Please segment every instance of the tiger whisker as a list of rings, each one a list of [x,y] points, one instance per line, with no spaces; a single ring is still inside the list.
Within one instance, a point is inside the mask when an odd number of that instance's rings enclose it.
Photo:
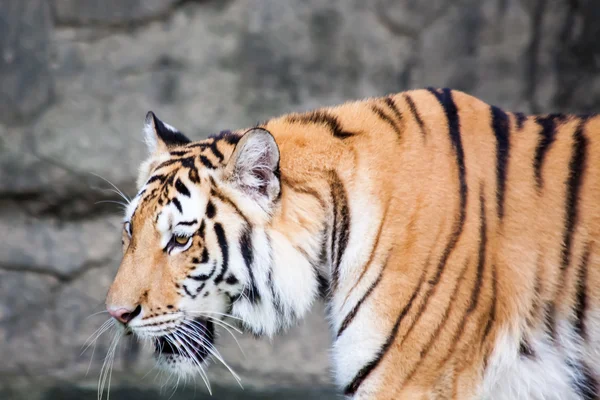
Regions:
[[[225,366],[236,380],[240,386],[243,388],[240,377],[235,372],[224,360],[216,348],[212,344],[208,342],[196,332],[193,333],[183,327],[178,333],[182,339],[186,337],[193,342],[204,347],[207,350],[218,360]],[[202,341],[201,344],[198,340]]]
[[[80,356],[84,354],[88,350],[91,345],[92,347],[92,352],[88,366],[86,370],[86,377],[89,372],[93,359],[95,353],[96,343],[99,337],[109,329],[114,326],[114,320],[110,319],[102,323],[101,327],[96,330],[86,341],[81,347],[86,347],[81,351]]]
[[[208,314],[212,314],[219,315],[242,321],[242,319],[238,317],[236,317],[230,314],[226,313],[217,312],[211,311],[198,311],[192,310],[190,311],[186,309],[184,313],[191,313]]]
[[[102,310],[104,311],[101,311],[91,314],[83,319],[86,320],[90,318],[99,314],[105,313],[109,313],[108,312],[107,310]]]
[[[242,354],[246,357],[245,353],[242,348],[238,340],[235,335],[231,330],[232,329],[241,334],[242,332],[219,320],[212,318],[214,317],[209,317],[211,321],[212,321],[227,331],[232,337],[236,343]],[[193,320],[189,319],[185,319],[184,323],[188,322],[193,324],[197,324],[197,322]],[[230,330],[228,326],[232,328]]]
[[[126,196],[117,186],[107,179],[95,173],[91,172],[89,172],[93,175],[103,180],[112,186],[117,194],[118,194],[129,204],[131,201],[131,199]]]
[[[198,368],[201,376],[205,383],[208,391],[212,396],[212,392],[209,380],[201,365],[193,353],[182,341],[182,339],[178,332],[173,332],[172,334],[177,341],[180,345],[187,355]]]
[[[180,328],[180,332],[185,335],[191,340],[204,347],[228,369],[232,375],[238,382],[241,387],[241,378],[235,372],[224,360],[216,348],[197,332],[192,325],[185,325]],[[201,342],[197,341],[200,340]]]
[[[98,385],[98,400],[102,400],[105,386],[108,378],[107,396],[107,400],[109,400],[110,390],[110,380],[109,371],[113,372],[112,371],[112,367],[117,346],[121,336],[121,332],[117,330],[113,336],[110,346],[102,366],[100,373],[100,377]]]
[[[114,320],[111,318],[106,321],[95,331],[91,334],[89,338],[85,341],[83,345],[82,344],[83,349],[80,354],[81,355],[104,333],[108,329],[113,326],[114,326]]]
[[[186,311],[186,313],[200,315],[198,316],[203,316],[210,319],[214,322],[219,324],[223,324],[236,331],[237,333],[242,334],[243,332],[237,328],[230,324],[222,320],[217,319],[211,316],[207,315],[203,312],[190,311]]]

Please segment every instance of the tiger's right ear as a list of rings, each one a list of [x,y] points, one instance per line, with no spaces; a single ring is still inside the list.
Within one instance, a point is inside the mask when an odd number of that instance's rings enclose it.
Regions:
[[[184,145],[191,142],[185,135],[175,128],[159,119],[151,110],[147,114],[145,119],[144,130],[145,141],[148,147],[149,153],[153,155],[160,153],[164,153],[168,152],[170,147]]]
[[[244,134],[237,144],[225,167],[225,175],[228,181],[240,190],[258,202],[264,209],[269,210],[280,194],[280,174],[279,167],[280,155],[278,145],[270,132],[261,128],[254,128]]]

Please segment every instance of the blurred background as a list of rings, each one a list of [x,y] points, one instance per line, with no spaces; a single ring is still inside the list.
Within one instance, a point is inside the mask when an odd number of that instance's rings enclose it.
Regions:
[[[120,199],[98,175],[114,183],[128,195],[133,195],[137,166],[145,154],[141,133],[144,115],[149,109],[196,140],[223,129],[241,128],[278,114],[432,85],[461,89],[508,110],[542,113],[600,111],[600,3],[596,0],[65,0],[0,0],[0,399],[94,399],[99,374],[111,335],[100,336],[94,351],[81,352],[86,339],[107,319],[102,301],[120,260],[120,206],[102,201]],[[221,352],[242,378],[246,390],[242,393],[224,367],[215,364],[209,369],[215,399],[245,398],[326,399],[340,398],[331,384],[328,354],[329,335],[320,304],[310,316],[288,334],[270,341],[238,336],[244,355],[226,332],[219,340]],[[167,399],[173,394],[173,383],[158,375],[148,351],[134,341],[124,340],[116,354],[110,399]],[[172,399],[205,398],[201,379],[175,391]]]

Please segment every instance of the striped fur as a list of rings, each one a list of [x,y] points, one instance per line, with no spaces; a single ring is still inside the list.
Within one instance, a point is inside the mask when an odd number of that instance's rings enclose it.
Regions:
[[[320,295],[326,301],[333,338],[332,359],[337,384],[349,399],[600,399],[600,117],[551,114],[536,117],[507,112],[458,91],[429,88],[273,119],[250,131],[225,132],[202,141],[188,143],[178,131],[150,123],[152,156],[142,165],[139,193],[127,211],[124,235],[125,257],[107,298],[108,307],[142,307],[141,315],[130,323],[132,331],[143,336],[146,324],[160,325],[163,317],[201,310],[231,314],[256,335],[273,335],[302,318]],[[176,229],[191,237],[189,248],[168,248]],[[180,372],[187,362],[180,358]]]

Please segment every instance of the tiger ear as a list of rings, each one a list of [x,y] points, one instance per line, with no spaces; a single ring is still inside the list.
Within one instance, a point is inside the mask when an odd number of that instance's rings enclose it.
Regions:
[[[169,156],[169,149],[172,147],[189,143],[190,141],[185,135],[170,125],[163,122],[150,110],[146,116],[144,126],[144,139],[149,151],[149,157],[141,163],[139,170],[137,181],[137,188],[141,188],[149,177],[154,167],[162,160]]]
[[[151,110],[146,114],[144,129],[145,142],[151,155],[154,154],[168,152],[170,147],[182,145],[189,143],[191,141],[185,135],[170,125],[161,121]]]
[[[268,206],[280,196],[280,182],[279,165],[280,155],[278,146],[270,132],[261,128],[255,128],[246,132],[238,142],[225,168],[225,178],[239,189],[251,197]]]

